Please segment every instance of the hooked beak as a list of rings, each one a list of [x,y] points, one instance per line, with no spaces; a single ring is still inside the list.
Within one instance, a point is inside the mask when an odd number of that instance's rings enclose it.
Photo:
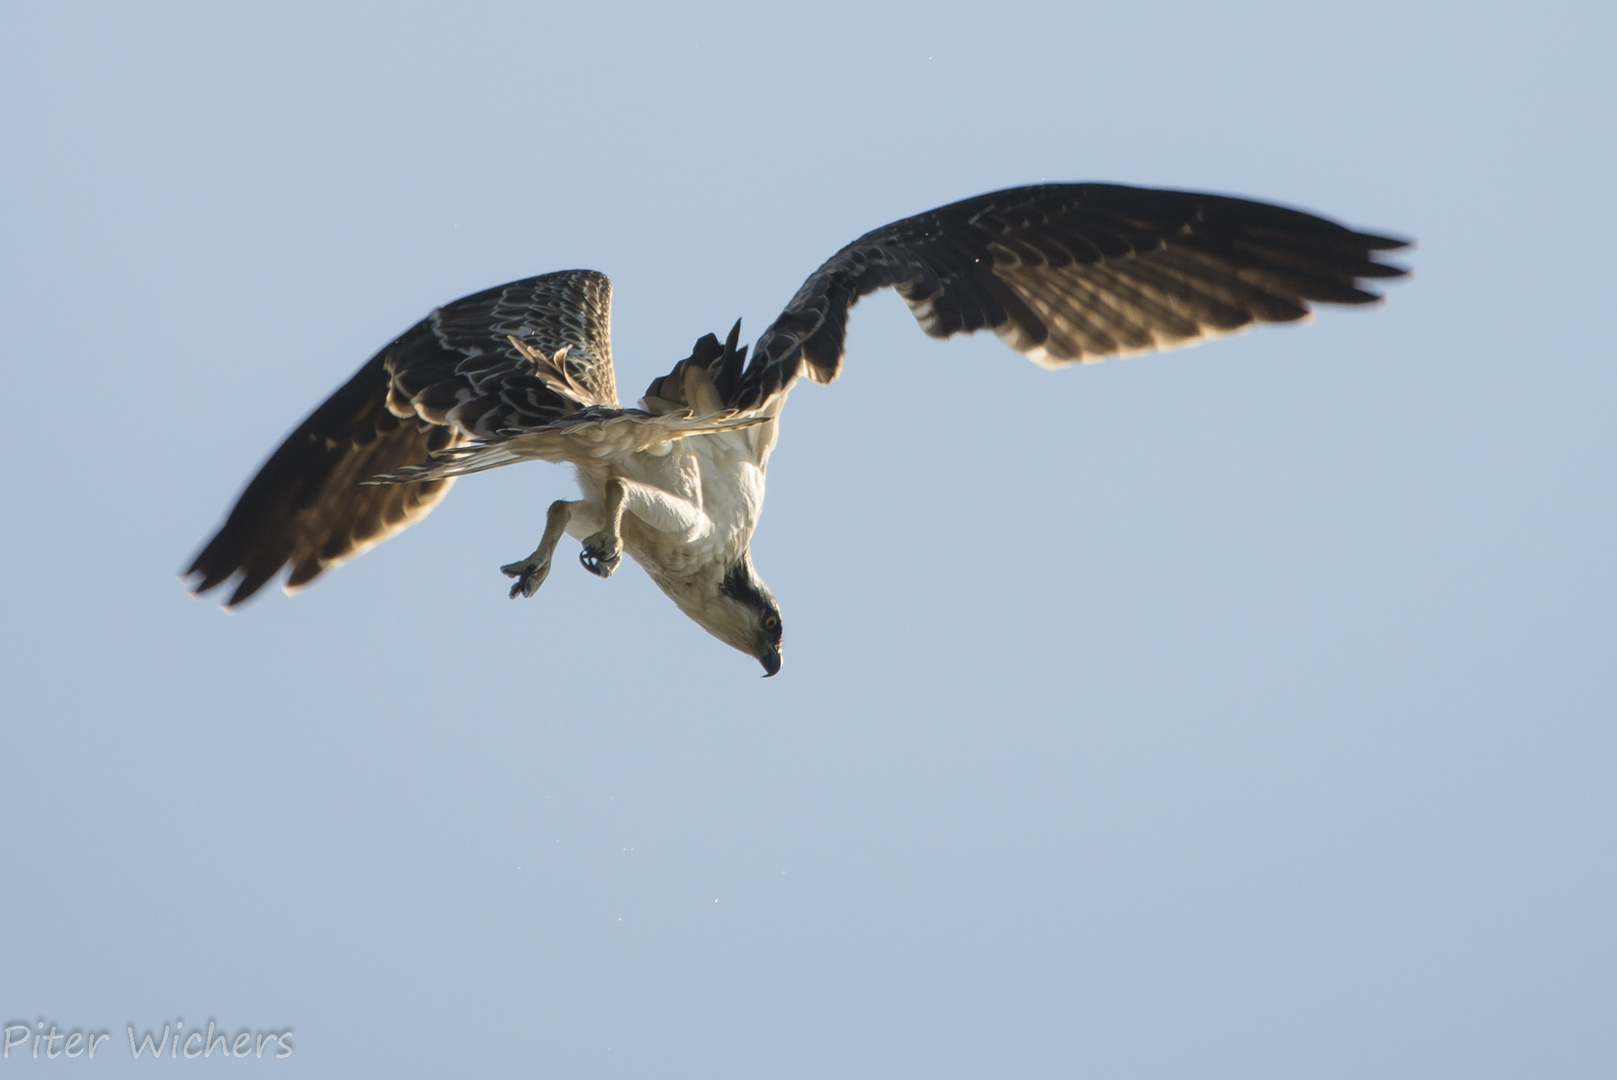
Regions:
[[[764,678],[769,678],[775,676],[781,668],[782,662],[780,651],[766,644],[764,653],[758,658],[765,670]]]

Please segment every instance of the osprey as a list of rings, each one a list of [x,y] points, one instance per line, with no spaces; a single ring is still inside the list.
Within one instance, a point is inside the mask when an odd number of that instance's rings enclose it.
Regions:
[[[840,372],[848,312],[858,299],[883,287],[896,288],[925,332],[936,339],[989,328],[1012,348],[1049,369],[1192,343],[1259,323],[1300,321],[1314,302],[1364,305],[1380,298],[1361,282],[1407,273],[1375,257],[1407,242],[1359,232],[1300,211],[1225,196],[1090,183],[1028,186],[977,196],[875,229],[842,248],[814,272],[746,355],[738,321],[722,344],[709,333],[630,409],[617,400],[609,336],[610,282],[595,270],[563,270],[488,289],[443,306],[388,344],[294,430],[249,483],[222,526],[185,571],[198,595],[240,575],[225,607],[243,603],[286,566],[289,592],[425,517],[458,476],[531,459],[574,465],[582,497],[551,504],[537,548],[500,570],[514,580],[509,596],[531,597],[546,578],[563,534],[580,541],[583,567],[605,579],[627,553],[694,622],[775,674],[781,666],[782,614],[749,558],[781,408],[800,375],[827,384]]]

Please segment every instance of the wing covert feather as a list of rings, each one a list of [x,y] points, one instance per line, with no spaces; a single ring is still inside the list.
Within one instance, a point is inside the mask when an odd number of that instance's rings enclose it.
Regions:
[[[550,273],[485,290],[438,309],[389,346],[388,370],[393,378],[388,407],[400,416],[416,415],[433,423],[452,425],[470,438],[488,438],[543,426],[584,407],[617,405],[609,336],[610,283],[606,276],[588,269]]]

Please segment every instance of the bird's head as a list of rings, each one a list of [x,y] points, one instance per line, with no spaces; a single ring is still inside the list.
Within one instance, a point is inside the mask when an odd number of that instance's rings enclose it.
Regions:
[[[743,554],[739,560],[718,574],[687,581],[684,588],[664,586],[665,590],[691,618],[719,639],[758,660],[765,670],[765,678],[775,675],[781,668],[782,622],[779,608],[771,592],[754,571],[749,554]]]

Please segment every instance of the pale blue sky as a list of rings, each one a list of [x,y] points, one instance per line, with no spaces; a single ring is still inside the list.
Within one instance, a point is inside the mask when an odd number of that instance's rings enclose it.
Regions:
[[[1613,295],[1617,18],[1606,4],[1235,3],[1220,4],[408,5],[7,5],[0,15],[0,293],[12,463],[0,473],[3,721],[0,1020],[112,1032],[89,1071],[131,1072],[125,1024],[294,1030],[290,1060],[228,1067],[306,1076],[769,1077],[1610,1077],[1617,1068],[1617,870]],[[1173,354],[1048,374],[987,339],[930,342],[891,294],[857,308],[842,382],[797,390],[787,411],[755,557],[788,622],[786,669],[774,680],[688,622],[633,568],[604,583],[563,561],[535,601],[511,604],[497,566],[529,551],[567,474],[537,465],[465,479],[431,519],[289,600],[272,591],[234,618],[189,598],[173,578],[280,437],[377,348],[437,304],[510,278],[583,265],[615,279],[614,343],[625,397],[740,315],[756,335],[821,259],[867,228],[980,191],[1050,178],[1219,190],[1285,202],[1421,241],[1388,304]],[[6,1075],[62,1070],[12,1054]]]

